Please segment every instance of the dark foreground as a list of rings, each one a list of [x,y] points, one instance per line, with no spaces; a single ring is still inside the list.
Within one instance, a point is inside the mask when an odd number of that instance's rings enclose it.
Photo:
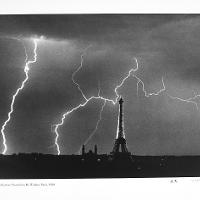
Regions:
[[[37,154],[20,154],[16,155],[8,155],[6,156],[0,155],[0,179],[45,179],[88,178],[98,178],[143,177],[184,177],[193,176],[197,177],[200,176],[200,156],[137,156],[131,156],[131,159],[120,157],[114,159],[107,155],[90,155],[86,156],[76,155],[61,155],[61,156]]]

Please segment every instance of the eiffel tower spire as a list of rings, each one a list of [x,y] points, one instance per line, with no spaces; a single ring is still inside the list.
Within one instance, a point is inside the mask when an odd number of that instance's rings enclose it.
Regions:
[[[113,151],[112,150],[111,154],[116,154],[120,152],[120,147],[121,149],[121,153],[131,154],[128,151],[128,149],[126,145],[126,143],[124,131],[123,113],[123,102],[124,102],[122,98],[122,96],[119,101],[119,109],[118,120],[117,133],[114,146]]]
[[[125,138],[124,129],[123,114],[123,102],[124,102],[122,98],[122,96],[119,101],[119,107],[118,120],[117,133],[116,138],[122,138],[120,137]]]

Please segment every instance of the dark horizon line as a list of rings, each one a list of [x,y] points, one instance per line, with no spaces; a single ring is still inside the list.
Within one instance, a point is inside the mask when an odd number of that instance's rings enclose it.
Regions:
[[[28,153],[18,152],[20,153],[6,154],[0,154],[0,156],[6,157],[7,156],[11,156],[28,155],[38,155],[47,156],[45,155],[52,156],[59,156],[57,157],[66,156],[87,156],[90,154],[86,153],[85,155],[81,154],[60,154],[60,155],[44,153],[34,152]],[[200,157],[200,153],[199,155],[170,155],[172,154],[168,155],[144,155],[134,154],[130,154],[131,156],[140,157]],[[102,153],[100,154],[94,154],[94,153],[91,155],[96,156],[111,156],[111,154]]]

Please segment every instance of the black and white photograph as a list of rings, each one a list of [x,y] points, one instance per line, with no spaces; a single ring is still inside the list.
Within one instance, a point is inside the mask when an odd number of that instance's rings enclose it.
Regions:
[[[176,184],[184,177],[200,177],[200,26],[200,15],[195,13],[72,13],[36,13],[0,14],[0,180],[22,180],[26,181],[51,180],[48,184],[52,187],[56,179],[79,181],[84,179],[97,180],[110,179],[123,182],[127,178],[133,179],[170,178],[170,183]]]
[[[199,110],[200,102],[199,56],[200,46],[199,38],[200,26],[200,15],[119,14],[102,15],[88,14],[76,15],[0,15],[1,36],[0,41],[0,74],[1,88],[0,92],[1,136],[0,178],[91,178],[132,177],[169,177],[200,176],[200,159],[200,114]]]

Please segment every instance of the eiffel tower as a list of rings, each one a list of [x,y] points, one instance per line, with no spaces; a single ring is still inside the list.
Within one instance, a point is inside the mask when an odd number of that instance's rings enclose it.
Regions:
[[[113,156],[121,154],[122,155],[131,155],[129,151],[128,150],[126,143],[126,141],[124,131],[123,113],[123,102],[124,102],[122,98],[122,96],[119,101],[119,107],[118,122],[117,133],[115,141],[113,151],[112,149],[111,155],[113,155]],[[121,148],[121,152],[120,150]]]

